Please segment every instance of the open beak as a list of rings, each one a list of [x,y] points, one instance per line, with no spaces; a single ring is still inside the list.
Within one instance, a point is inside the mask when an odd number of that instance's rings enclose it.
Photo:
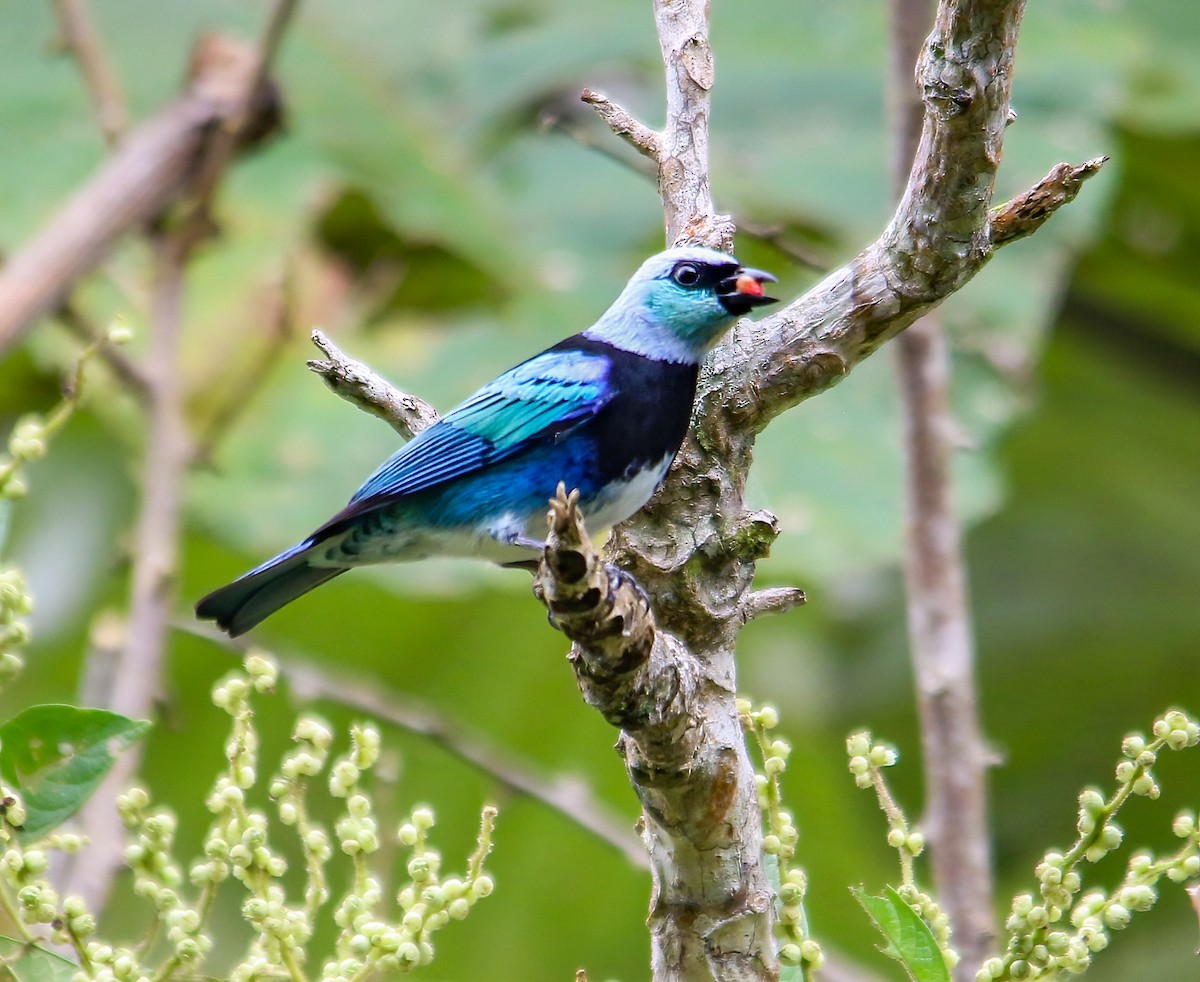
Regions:
[[[724,308],[733,316],[741,316],[747,314],[753,308],[777,302],[777,298],[766,295],[763,288],[764,282],[777,282],[776,277],[764,271],[746,267],[739,267],[732,275],[720,281],[717,292],[718,299]]]

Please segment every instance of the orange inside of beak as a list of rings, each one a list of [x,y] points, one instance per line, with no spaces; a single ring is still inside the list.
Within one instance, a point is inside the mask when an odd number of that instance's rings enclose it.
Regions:
[[[738,276],[735,282],[736,288],[739,293],[757,296],[762,296],[764,292],[762,284],[755,278],[747,274],[743,274]]]

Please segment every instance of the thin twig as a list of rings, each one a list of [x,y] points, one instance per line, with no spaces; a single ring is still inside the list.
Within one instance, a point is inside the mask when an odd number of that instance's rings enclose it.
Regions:
[[[539,122],[543,129],[562,133],[580,145],[630,169],[644,177],[656,179],[658,168],[643,156],[635,157],[615,150],[609,142],[598,139],[593,131],[581,125],[565,114],[547,112],[541,116]],[[798,265],[822,272],[829,269],[829,259],[822,251],[795,241],[781,225],[759,223],[741,218],[738,224],[738,233],[768,244]],[[614,130],[619,137],[623,134]]]
[[[607,806],[597,800],[583,781],[563,776],[555,777],[541,773],[535,765],[470,733],[466,727],[402,692],[379,685],[378,679],[352,679],[345,676],[335,677],[312,664],[288,657],[283,670],[294,691],[303,698],[328,698],[420,736],[493,778],[499,785],[548,807],[621,854],[634,866],[643,870],[649,866],[645,850],[627,822],[611,813]]]
[[[150,715],[160,692],[163,655],[173,591],[183,479],[189,451],[181,401],[181,370],[179,352],[186,257],[178,243],[168,236],[157,241],[155,251],[156,264],[151,313],[151,333],[146,365],[150,394],[141,504],[135,535],[131,602],[126,635],[115,670],[107,674],[111,684],[103,705],[135,720]],[[107,777],[80,813],[80,823],[92,846],[76,855],[66,892],[82,895],[91,910],[102,911],[121,861],[123,833],[113,802],[132,779],[141,759],[136,747],[118,757]]]
[[[756,590],[747,596],[743,605],[741,616],[743,624],[765,616],[785,613],[807,602],[807,597],[802,589],[794,587],[775,587]]]
[[[994,943],[993,890],[987,810],[987,752],[978,717],[973,634],[966,592],[961,528],[954,506],[950,465],[955,427],[949,401],[951,371],[948,345],[937,314],[927,314],[896,338],[896,367],[904,428],[906,528],[905,574],[907,622],[921,728],[926,794],[924,821],[936,894],[953,925],[955,948],[961,959],[953,971],[957,982],[970,982]],[[890,70],[886,88],[890,95],[893,187],[897,199],[904,190],[920,136],[924,110],[912,71],[933,16],[932,0],[889,0]],[[911,877],[911,860],[901,849],[901,860]]]
[[[125,133],[128,118],[120,83],[111,66],[85,0],[54,0],[53,4],[58,20],[61,41],[64,47],[72,53],[79,66],[103,136],[110,147],[115,146]]]
[[[100,356],[106,363],[116,377],[140,403],[147,406],[150,396],[150,382],[143,367],[110,344],[104,344],[98,350]],[[76,304],[69,300],[60,306],[56,312],[57,319],[77,338],[90,344],[104,337],[102,330],[81,311]]]
[[[608,140],[602,139],[594,129],[581,124],[579,120],[566,113],[546,111],[539,118],[539,126],[541,130],[561,133],[580,145],[646,178],[657,179],[658,166],[645,155],[634,156],[619,150]]]
[[[260,310],[255,310],[255,321],[266,323],[265,333],[250,356],[234,375],[224,362],[217,371],[219,376],[233,375],[232,379],[225,382],[220,400],[195,442],[192,459],[194,465],[203,467],[211,463],[218,443],[253,403],[255,396],[262,390],[263,380],[287,347],[292,338],[295,320],[292,276],[289,272],[283,276],[265,314]]]
[[[547,775],[534,764],[472,733],[467,726],[408,694],[342,669],[335,675],[309,660],[289,652],[283,659],[282,672],[295,695],[307,700],[326,699],[365,713],[377,719],[427,739],[446,752],[493,778],[502,787],[546,806],[616,850],[640,870],[648,867],[645,849],[622,818],[612,813],[584,782],[568,776]],[[212,641],[227,649],[243,653],[249,645],[189,620],[174,624],[175,629]]]

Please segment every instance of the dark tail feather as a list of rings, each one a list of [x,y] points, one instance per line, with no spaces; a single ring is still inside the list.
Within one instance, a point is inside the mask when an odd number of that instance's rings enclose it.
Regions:
[[[307,563],[307,551],[293,550],[252,571],[201,599],[195,607],[197,618],[213,620],[232,637],[239,636],[285,605],[311,590],[346,571],[348,567],[313,567]]]

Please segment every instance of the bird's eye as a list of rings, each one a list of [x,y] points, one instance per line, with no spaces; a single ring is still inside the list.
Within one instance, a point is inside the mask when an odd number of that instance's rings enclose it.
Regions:
[[[689,263],[681,263],[675,267],[672,273],[672,277],[676,283],[687,288],[696,285],[700,279],[700,271],[693,265]]]

